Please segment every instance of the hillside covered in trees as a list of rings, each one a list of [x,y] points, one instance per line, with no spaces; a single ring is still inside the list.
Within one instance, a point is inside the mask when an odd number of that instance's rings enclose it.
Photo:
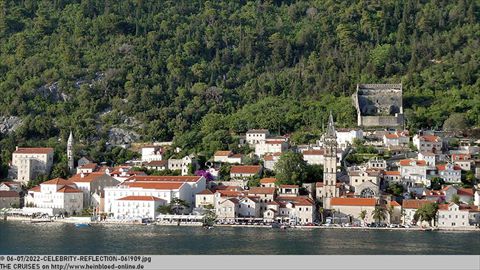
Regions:
[[[105,158],[105,145],[113,128],[134,132],[138,141],[171,140],[184,149],[210,154],[215,150],[234,144],[235,139],[232,134],[244,132],[249,128],[267,128],[278,133],[292,133],[295,141],[304,142],[320,132],[329,110],[333,111],[339,126],[355,126],[356,116],[350,95],[354,92],[356,83],[403,83],[407,122],[410,128],[441,128],[445,121],[469,127],[480,126],[480,89],[479,72],[480,50],[480,3],[475,0],[336,1],[330,0],[304,1],[214,1],[192,0],[160,1],[152,0],[0,0],[0,117],[18,117],[22,122],[16,130],[0,134],[1,162],[7,163],[15,145],[48,145],[63,149],[70,129],[93,158]]]

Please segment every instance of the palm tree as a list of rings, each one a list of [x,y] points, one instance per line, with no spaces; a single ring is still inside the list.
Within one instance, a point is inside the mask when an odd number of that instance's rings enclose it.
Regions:
[[[366,216],[367,216],[367,212],[366,210],[362,210],[359,215],[358,217],[362,220],[362,226],[364,225]]]
[[[376,206],[372,214],[372,216],[377,223],[381,223],[380,222],[386,219],[386,212],[387,212],[385,208],[384,207]]]
[[[324,208],[323,207],[319,207],[318,210],[320,217],[320,223],[323,223],[324,212]]]
[[[389,223],[392,223],[392,217],[394,209],[395,208],[391,205],[390,205],[387,210],[389,217]]]

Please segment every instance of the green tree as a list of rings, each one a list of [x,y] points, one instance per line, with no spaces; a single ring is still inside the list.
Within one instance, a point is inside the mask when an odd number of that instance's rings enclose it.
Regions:
[[[362,221],[362,226],[365,222],[365,219],[367,215],[367,211],[366,210],[362,210],[359,214],[359,216],[358,216],[361,221]]]
[[[414,220],[421,221],[426,221],[428,222],[431,227],[432,225],[432,221],[434,221],[436,217],[436,214],[438,210],[438,204],[436,203],[427,203],[422,206],[418,209],[417,210],[414,215]]]
[[[276,176],[278,184],[294,184],[301,185],[307,178],[307,165],[303,158],[302,154],[293,152],[286,152],[281,155],[279,159],[275,165]]]
[[[460,196],[456,194],[454,194],[451,199],[451,203],[452,202],[456,204],[459,204],[460,202]]]
[[[383,207],[379,206],[376,206],[373,212],[372,211],[372,216],[374,220],[378,223],[379,223],[386,219],[387,214],[387,209]]]

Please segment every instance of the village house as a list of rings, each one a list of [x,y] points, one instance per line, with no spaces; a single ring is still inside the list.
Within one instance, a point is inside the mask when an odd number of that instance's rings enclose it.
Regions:
[[[427,165],[426,161],[422,160],[405,159],[399,162],[400,168],[400,173],[402,178],[402,182],[404,182],[404,185],[411,186],[415,184],[423,184],[430,187],[430,181],[427,177],[427,171],[429,168]]]
[[[89,163],[79,166],[77,166],[76,171],[77,174],[84,173],[89,173],[96,172],[99,168],[98,164],[96,163]]]
[[[397,131],[393,133],[387,133],[383,135],[383,144],[385,147],[398,146],[407,147],[409,143],[410,139],[409,134],[408,136],[408,131]]]
[[[242,164],[243,162],[243,155],[241,154],[235,154],[231,151],[216,151],[214,155],[214,162],[222,163],[237,164]]]
[[[413,143],[419,152],[432,152],[436,154],[442,152],[442,144],[443,144],[442,140],[439,136],[431,135],[420,135],[416,134],[413,138]]]
[[[339,149],[344,150],[348,147],[352,145],[353,145],[354,140],[363,140],[364,136],[363,131],[360,129],[359,129],[340,128],[336,129],[336,135],[337,145]]]
[[[281,153],[285,152],[288,148],[289,147],[288,142],[287,142],[283,140],[267,140],[261,142],[257,144],[255,144],[255,153],[258,157],[262,157],[266,154],[277,153]]]
[[[238,212],[239,199],[235,198],[229,198],[218,202],[218,205],[216,205],[215,210],[216,210],[217,220],[233,222],[235,221],[235,218],[237,218]]]
[[[377,201],[375,198],[331,198],[330,204],[333,211],[334,209],[333,219],[333,223],[348,223],[359,224],[363,226],[365,223],[369,223],[374,222],[373,215]],[[365,219],[362,220],[360,217],[361,211],[366,211]]]
[[[254,197],[247,196],[242,198],[238,200],[238,206],[237,210],[238,212],[237,216],[240,217],[257,218],[261,217],[260,212],[260,205],[258,202],[258,198]]]
[[[419,152],[417,156],[418,158],[418,160],[422,160],[426,162],[427,166],[435,167],[436,165],[437,159],[437,155],[431,152]]]
[[[144,164],[144,167],[148,169],[149,170],[163,171],[168,169],[168,160],[153,160]]]
[[[151,145],[153,146],[145,146],[141,148],[141,161],[143,162],[158,161],[163,160],[163,156],[165,151],[164,147]]]
[[[472,167],[473,161],[470,154],[452,154],[451,157],[451,161],[454,165],[459,166],[462,170],[467,171],[471,171],[473,166]]]
[[[291,196],[295,197],[299,195],[299,186],[297,185],[287,185],[283,184],[285,185],[281,185],[278,187],[279,193],[278,191],[279,196],[286,197]]]
[[[153,196],[127,196],[115,200],[112,206],[111,211],[116,219],[125,220],[141,219],[146,218],[155,219],[158,214],[159,214],[158,210],[159,206],[166,205],[166,201],[157,197]]]
[[[260,213],[263,213],[263,211],[267,210],[267,204],[273,201],[274,201],[276,193],[276,188],[274,187],[251,187],[248,191],[248,196],[255,197],[257,198],[257,202],[259,203],[259,207]]]
[[[52,216],[65,213],[72,214],[81,213],[83,206],[83,192],[77,188],[76,184],[61,178],[57,178],[41,183],[40,185],[28,190],[28,194],[25,198],[25,203],[26,207],[23,208],[24,213],[29,214],[41,212]]]
[[[269,170],[273,171],[275,168],[275,164],[276,164],[280,157],[281,153],[275,153],[271,154],[268,154],[263,157],[264,163],[264,167]]]
[[[260,179],[260,187],[262,187],[275,188],[276,186],[276,184],[275,184],[277,180],[276,178],[264,178]]]
[[[69,181],[74,183],[77,187],[77,188],[83,192],[83,208],[94,208],[100,210],[101,200],[105,187],[114,186],[120,184],[120,182],[104,172],[94,172],[90,173],[83,173],[77,174],[68,179]]]
[[[480,213],[477,207],[464,204],[459,204],[452,203],[448,204],[440,204],[438,209],[437,216],[437,227],[446,227],[450,228],[459,227],[467,227],[479,224],[480,217]]]
[[[141,171],[134,171],[131,166],[119,166],[117,167],[112,168],[114,169],[107,168],[105,171],[106,174],[108,174],[118,181],[122,182],[129,178],[133,176],[137,176],[146,175],[145,172]]]
[[[9,181],[5,182],[0,182],[0,191],[14,191],[18,193],[22,192],[22,188],[21,183],[17,182]]]
[[[407,200],[403,200],[402,204],[403,214],[403,224],[406,225],[411,225],[417,223],[414,219],[415,214],[418,209],[425,205],[430,203],[434,203],[434,202],[427,200],[421,200],[409,199]]]
[[[389,223],[392,224],[399,224],[401,223],[402,211],[402,207],[398,202],[394,201],[390,201],[388,205],[388,206],[391,211],[391,215],[389,211],[388,217],[389,215]]]
[[[252,177],[260,177],[262,173],[262,166],[258,165],[236,165],[231,167],[230,174],[231,179],[246,180],[247,180]]]
[[[387,162],[383,158],[375,157],[373,158],[371,158],[367,163],[367,169],[378,170],[385,170],[387,167]]]
[[[16,207],[16,208],[20,207],[20,196],[19,192],[14,191],[10,190],[0,190],[0,209],[7,208]]]
[[[303,151],[303,158],[306,162],[307,164],[312,165],[323,165],[324,163],[324,150],[322,149],[315,150],[313,149],[311,150],[307,150]]]
[[[401,178],[400,172],[398,171],[384,171],[383,174],[383,179],[388,183],[393,182],[400,182]]]
[[[279,207],[275,214],[276,214],[275,219],[277,221],[284,222],[288,222],[291,224],[296,224],[303,225],[314,222],[315,216],[315,204],[313,200],[307,197],[303,196],[298,196],[294,197],[290,196],[282,197],[278,196],[274,202],[278,203]]]
[[[455,165],[452,163],[448,163],[446,164],[438,165],[436,166],[438,171],[438,176],[442,178],[445,182],[450,183],[461,183],[461,169],[459,166]]]
[[[204,190],[200,192],[195,195],[195,208],[204,208],[209,205],[214,206],[215,206],[215,198],[214,194],[211,190],[207,189]]]
[[[266,129],[251,129],[246,132],[246,140],[249,145],[253,146],[262,142],[265,142],[267,138],[270,134],[268,130]]]
[[[179,170],[181,171],[181,175],[184,176],[188,175],[190,170],[190,167],[196,167],[196,161],[193,156],[194,155],[188,155],[180,159],[169,158],[168,163],[168,169],[171,170]]]
[[[53,148],[21,148],[17,146],[15,151],[12,154],[12,160],[11,167],[9,171],[10,178],[14,179],[20,182],[24,185],[27,185],[30,181],[34,179],[40,175],[47,175],[50,173],[53,163],[53,158],[54,152]]]

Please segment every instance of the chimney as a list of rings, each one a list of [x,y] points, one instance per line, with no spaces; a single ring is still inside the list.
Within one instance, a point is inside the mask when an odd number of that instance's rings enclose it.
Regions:
[[[81,178],[84,178],[85,176],[86,175],[82,172],[80,175]]]

